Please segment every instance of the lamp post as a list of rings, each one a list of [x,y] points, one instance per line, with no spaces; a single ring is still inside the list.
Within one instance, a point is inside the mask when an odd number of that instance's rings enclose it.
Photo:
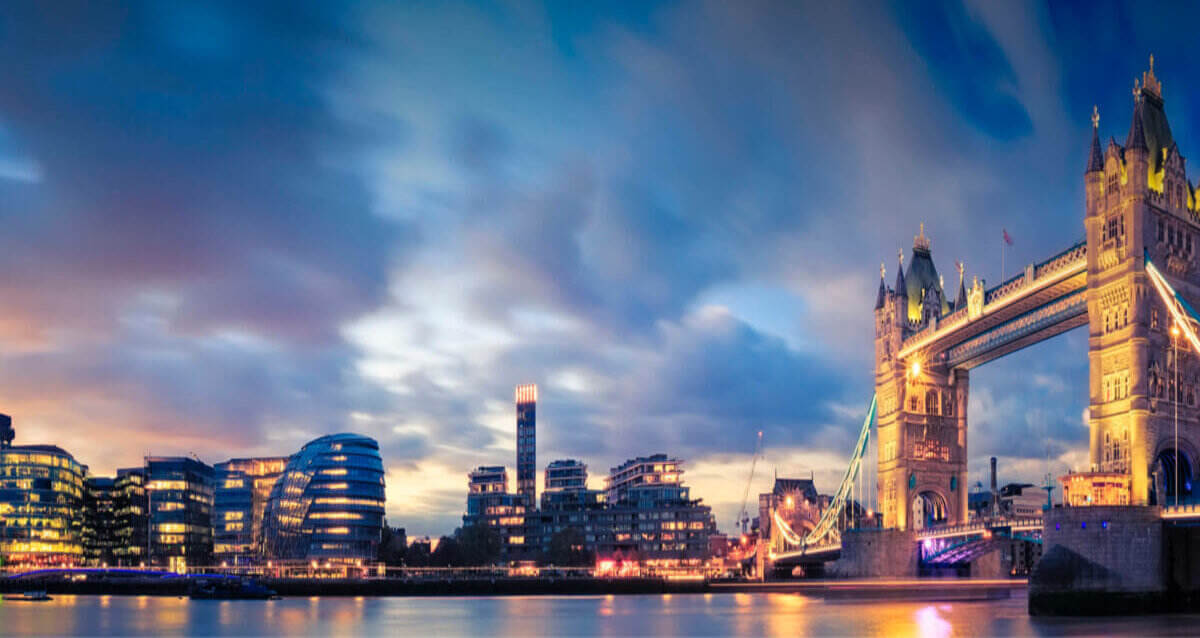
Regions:
[[[1173,385],[1174,417],[1174,487],[1175,506],[1179,506],[1179,476],[1180,472],[1179,461],[1179,424],[1178,420],[1179,410],[1180,389],[1178,379],[1178,355],[1177,338],[1179,334],[1179,328],[1177,323],[1173,323],[1171,330],[1173,353],[1173,370],[1174,381]]]

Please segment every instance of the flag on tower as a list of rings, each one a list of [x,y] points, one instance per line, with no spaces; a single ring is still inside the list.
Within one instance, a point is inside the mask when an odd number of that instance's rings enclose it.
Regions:
[[[1006,244],[1010,246],[1014,245],[1013,244],[1013,240],[1007,232],[1006,229],[1002,229],[1003,239]]]

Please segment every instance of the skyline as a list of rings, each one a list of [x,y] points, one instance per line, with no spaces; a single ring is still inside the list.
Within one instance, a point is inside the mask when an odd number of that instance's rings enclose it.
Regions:
[[[1082,237],[1082,186],[1093,103],[1099,106],[1101,136],[1123,138],[1132,112],[1131,86],[1153,52],[1174,131],[1185,157],[1198,147],[1189,41],[1167,27],[1188,17],[1140,13],[1118,4],[1087,10],[945,3],[916,11],[886,8],[650,4],[605,13],[599,8],[347,6],[346,10],[147,3],[117,15],[93,6],[59,12],[14,8],[0,19],[0,34],[13,45],[0,102],[0,262],[6,311],[0,318],[0,412],[13,415],[19,443],[57,443],[102,475],[146,456],[195,453],[206,460],[285,453],[320,435],[349,430],[377,438],[387,470],[389,523],[435,537],[461,525],[468,470],[485,464],[515,468],[514,385],[539,384],[538,489],[549,460],[578,457],[597,469],[660,451],[686,459],[689,486],[711,506],[723,531],[732,529],[758,431],[765,431],[766,463],[754,492],[768,484],[771,465],[783,476],[814,473],[823,492],[836,485],[871,393],[871,312],[881,260],[893,278],[898,247],[907,253],[922,221],[948,287],[964,255],[967,275],[999,283],[1001,232],[1012,234],[1007,273]],[[1086,465],[1086,334],[1076,331],[972,373],[970,476],[984,477],[987,456],[1000,456],[1002,479],[1038,481],[1045,472]]]

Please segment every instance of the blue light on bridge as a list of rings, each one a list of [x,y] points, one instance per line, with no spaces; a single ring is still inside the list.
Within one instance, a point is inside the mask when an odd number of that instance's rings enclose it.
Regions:
[[[1101,525],[1102,529],[1107,529],[1108,527],[1108,521],[1102,521]]]
[[[1086,529],[1086,522],[1081,522],[1081,529]]]

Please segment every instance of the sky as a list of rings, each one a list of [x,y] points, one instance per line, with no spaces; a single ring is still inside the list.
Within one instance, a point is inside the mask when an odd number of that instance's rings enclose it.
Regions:
[[[387,470],[388,520],[413,535],[445,535],[461,523],[470,468],[515,463],[514,385],[538,383],[538,464],[575,457],[589,464],[593,488],[624,459],[663,451],[686,460],[684,480],[730,532],[741,504],[758,430],[766,443],[750,493],[769,490],[773,476],[813,476],[824,492],[835,490],[872,393],[872,313],[882,261],[891,276],[922,221],[947,285],[956,289],[954,260],[964,260],[967,277],[1001,280],[1001,229],[1013,236],[1007,270],[1051,256],[1083,237],[1083,181],[1093,105],[1099,105],[1101,136],[1124,139],[1132,112],[1131,86],[1154,53],[1172,130],[1185,156],[1198,147],[1195,38],[1176,25],[1197,23],[1197,7],[1135,11],[1127,4],[691,2],[581,3],[233,3],[229,2],[23,3],[0,10],[0,410],[13,416],[18,443],[58,443],[101,476],[154,455],[194,454],[211,464],[232,457],[290,454],[317,435],[352,430],[378,439]],[[999,456],[1002,483],[1086,466],[1086,334],[1078,330],[971,371],[970,481],[984,480],[988,456]]]

